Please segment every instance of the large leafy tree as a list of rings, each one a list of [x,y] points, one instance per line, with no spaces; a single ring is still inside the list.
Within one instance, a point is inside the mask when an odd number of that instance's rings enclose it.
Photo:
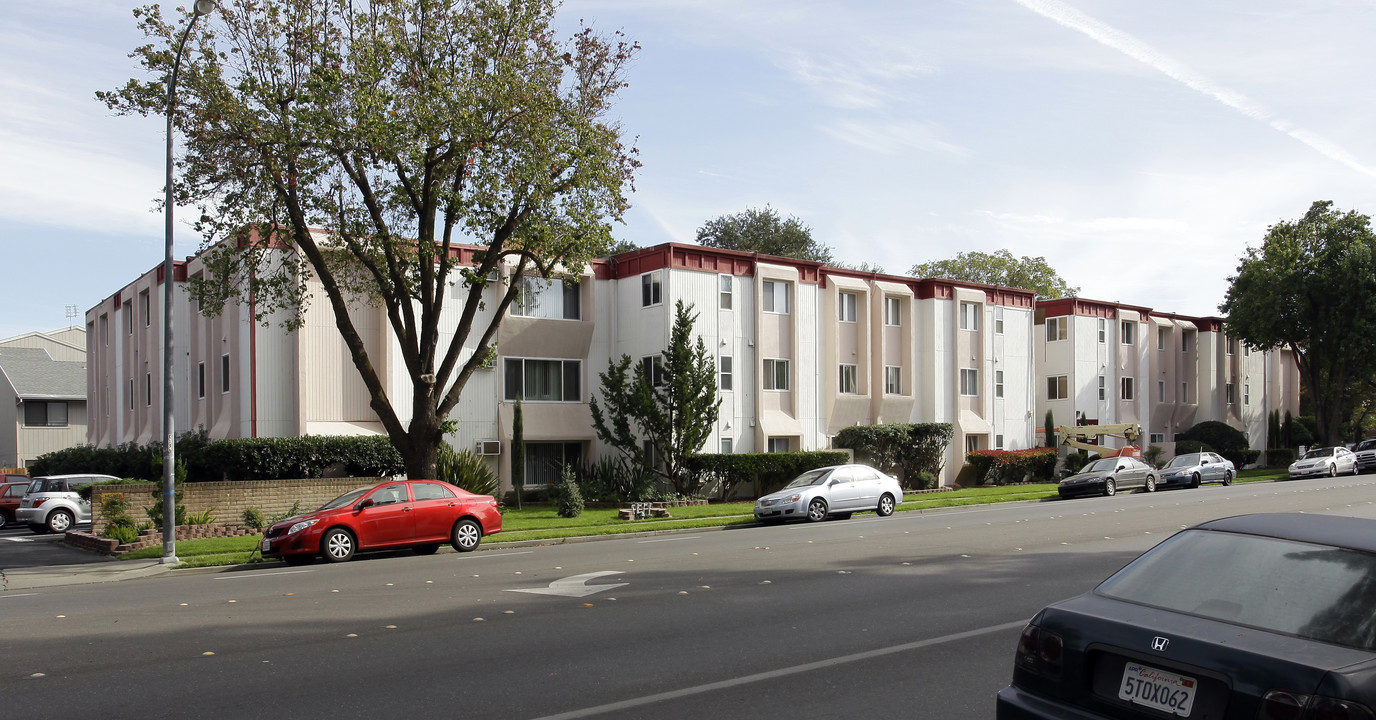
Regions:
[[[1076,295],[1080,289],[1068,285],[1042,256],[1015,258],[1007,249],[1001,249],[991,254],[975,251],[957,253],[956,258],[917,264],[910,269],[909,274],[921,278],[941,278],[1032,290],[1042,299],[1052,299]]]
[[[698,229],[696,239],[703,246],[772,255],[812,261],[830,265],[834,263],[831,248],[814,240],[810,228],[794,215],[784,220],[770,206],[762,208],[749,208],[740,213],[721,216],[711,220]]]
[[[693,327],[698,316],[692,312],[692,306],[678,300],[668,348],[662,351],[658,363],[634,362],[627,354],[609,364],[608,370],[600,374],[605,410],[594,397],[590,403],[596,433],[602,441],[618,449],[644,474],[655,474],[671,481],[679,494],[690,495],[697,491],[694,478],[686,471],[687,461],[708,439],[719,416],[715,361],[700,335],[693,343]],[[642,442],[647,440],[654,450],[647,452]]]
[[[605,253],[611,244],[609,223],[623,216],[637,160],[608,114],[637,45],[584,28],[565,41],[555,36],[553,0],[224,0],[192,37],[182,68],[173,120],[185,139],[176,194],[179,202],[199,205],[209,275],[193,288],[212,315],[229,299],[251,300],[260,321],[281,310],[289,328],[299,326],[308,300],[327,301],[376,413],[413,477],[431,477],[447,420],[471,374],[490,359],[498,325],[521,283],[494,284],[492,270],[505,265],[516,275],[549,275]],[[120,113],[162,114],[178,22],[153,5],[134,11],[150,43],[133,51],[151,76],[97,96]],[[368,305],[382,308],[412,384],[409,397],[392,398],[349,312]],[[492,321],[477,321],[484,303],[496,303]],[[484,248],[466,259],[454,246],[466,243]],[[310,279],[317,281],[325,296],[311,298]],[[445,315],[449,298],[463,305]]]
[[[1249,247],[1240,262],[1220,309],[1226,315],[1225,332],[1262,351],[1288,347],[1293,353],[1312,403],[1320,441],[1331,445],[1339,441],[1343,422],[1353,416],[1362,384],[1376,372],[1376,345],[1369,341],[1376,333],[1376,239],[1368,216],[1335,209],[1330,201],[1315,202],[1301,219],[1271,225],[1260,248]]]

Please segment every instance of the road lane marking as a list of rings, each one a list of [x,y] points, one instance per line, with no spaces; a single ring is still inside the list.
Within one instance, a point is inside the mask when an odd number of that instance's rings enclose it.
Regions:
[[[622,574],[622,571],[598,571],[564,578],[553,581],[546,587],[538,588],[508,589],[504,591],[571,597],[584,597],[602,591],[624,586],[629,583],[618,583],[593,586],[587,586],[585,582],[604,576]]]
[[[1025,627],[1027,620],[1011,622],[909,643],[857,653],[791,667],[641,697],[542,717],[533,720],[572,720],[635,708],[651,704],[750,684],[833,667],[985,635]]]
[[[533,554],[535,551],[517,551],[515,552],[510,552],[491,554],[483,553],[466,555],[463,559],[466,560],[473,560],[493,558],[507,557],[516,555]]]
[[[32,596],[38,595],[36,593],[24,593],[20,594],[0,594],[0,599],[5,599],[17,597]]]

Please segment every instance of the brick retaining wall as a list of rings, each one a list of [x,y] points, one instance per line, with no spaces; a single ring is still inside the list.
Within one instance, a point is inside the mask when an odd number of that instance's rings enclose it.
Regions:
[[[240,526],[245,508],[254,507],[267,517],[284,514],[298,503],[301,512],[311,511],[328,501],[353,489],[382,482],[380,477],[360,478],[330,478],[186,483],[177,487],[177,497],[190,515],[212,509],[216,525]],[[148,520],[146,511],[156,500],[157,484],[94,486],[92,493],[92,532],[97,535],[104,529],[105,521],[101,508],[101,497],[111,494],[123,494],[129,507],[128,513],[138,524]],[[177,538],[187,538],[179,528]]]

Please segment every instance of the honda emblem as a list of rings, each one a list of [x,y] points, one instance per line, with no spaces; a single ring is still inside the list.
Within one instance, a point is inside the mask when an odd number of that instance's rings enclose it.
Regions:
[[[1157,636],[1153,638],[1152,645],[1152,650],[1159,652],[1164,652],[1167,648],[1169,644],[1169,639],[1164,637]]]

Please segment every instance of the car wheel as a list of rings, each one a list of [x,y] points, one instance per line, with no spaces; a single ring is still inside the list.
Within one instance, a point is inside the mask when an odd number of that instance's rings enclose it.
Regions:
[[[1149,474],[1145,481],[1144,491],[1150,493],[1156,491],[1156,478]]]
[[[340,528],[336,528],[327,532],[322,539],[321,554],[326,561],[334,563],[344,562],[352,558],[355,550],[355,540],[349,532]]]
[[[1103,492],[1105,496],[1113,496],[1116,492],[1116,484],[1114,479],[1110,478],[1105,480],[1104,488]]]
[[[417,555],[431,555],[437,552],[440,544],[427,544],[414,547],[413,550]]]
[[[69,511],[60,509],[51,513],[47,518],[46,525],[48,531],[55,533],[64,533],[74,524],[74,517]]]
[[[812,500],[808,507],[807,520],[811,522],[817,522],[826,518],[828,509],[827,503],[822,498],[817,498]]]
[[[470,552],[477,548],[481,540],[483,532],[481,527],[474,520],[466,518],[455,524],[451,536],[451,545],[458,552]]]
[[[1335,464],[1330,464],[1328,473],[1329,477],[1336,477],[1338,473]]]
[[[9,524],[10,520],[8,513],[0,510],[0,529],[4,528]]]
[[[896,505],[895,499],[892,495],[885,493],[880,499],[876,512],[879,517],[886,517],[890,516],[894,513]]]
[[[1228,486],[1232,484],[1233,478],[1233,472],[1230,470],[1224,472],[1225,474],[1224,479],[1222,483],[1224,486]]]
[[[29,524],[29,528],[33,533],[38,534],[45,534],[49,532],[47,526],[42,524]]]
[[[1198,488],[1201,483],[1201,479],[1199,473],[1192,473],[1191,481],[1190,488]]]
[[[282,558],[287,565],[292,566],[299,566],[309,564],[313,559],[313,557],[309,555],[286,555]]]

